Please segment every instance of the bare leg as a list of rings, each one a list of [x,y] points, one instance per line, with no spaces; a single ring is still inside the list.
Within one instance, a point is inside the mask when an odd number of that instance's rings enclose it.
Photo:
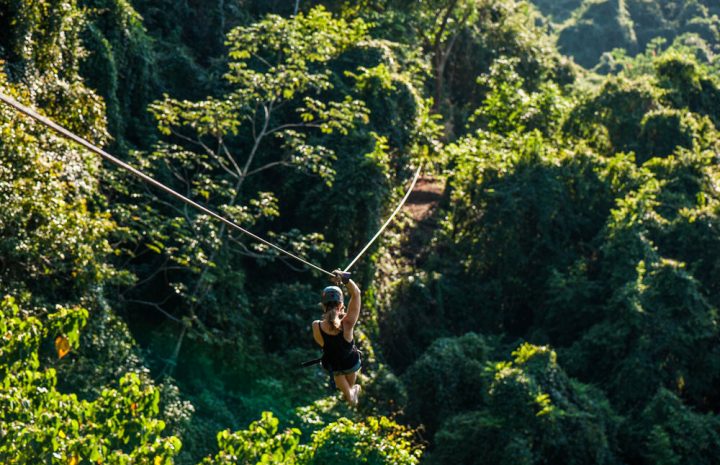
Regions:
[[[345,399],[348,403],[352,405],[351,388],[345,375],[334,375],[334,380],[336,385],[338,389],[342,391]]]
[[[354,385],[355,385],[357,377],[358,371],[352,373],[345,375],[344,375],[351,389]]]
[[[358,371],[345,375],[346,380],[350,386],[351,402],[352,405],[357,405],[359,394],[360,389],[360,385],[355,384],[357,377]]]

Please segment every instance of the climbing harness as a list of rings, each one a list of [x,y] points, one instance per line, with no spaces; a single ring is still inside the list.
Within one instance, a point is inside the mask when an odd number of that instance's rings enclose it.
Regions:
[[[304,362],[301,363],[301,367],[303,367],[303,368],[312,366],[316,364],[320,364],[322,361],[322,357],[314,359]]]
[[[297,260],[310,267],[333,277],[339,276],[318,266],[299,256],[280,247],[242,227],[230,220],[183,195],[101,149],[75,134],[6,95],[0,92],[0,100],[11,107],[43,124],[63,136],[83,146],[113,164],[129,172],[137,177],[191,206],[203,212],[250,237],[288,256]],[[422,165],[420,165],[407,192],[400,203],[380,229],[344,270],[342,276],[345,280],[349,275],[349,270],[366,251],[385,229],[405,203],[418,180]]]

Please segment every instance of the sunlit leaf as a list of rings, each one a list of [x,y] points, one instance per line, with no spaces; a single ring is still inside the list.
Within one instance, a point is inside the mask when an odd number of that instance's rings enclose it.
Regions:
[[[71,349],[69,341],[66,337],[61,335],[61,336],[56,337],[55,342],[55,347],[57,352],[58,358],[62,359],[64,357],[69,353]]]

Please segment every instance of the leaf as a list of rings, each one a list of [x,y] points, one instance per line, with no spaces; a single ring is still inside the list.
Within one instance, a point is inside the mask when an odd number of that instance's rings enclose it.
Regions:
[[[68,463],[68,465],[77,465],[79,462],[78,456],[74,454],[69,460]]]
[[[61,359],[65,356],[70,352],[70,345],[69,341],[66,337],[61,335],[55,339],[55,346],[59,359]]]
[[[157,245],[150,243],[149,243],[145,246],[154,252],[158,254],[160,254],[162,253],[161,249]]]

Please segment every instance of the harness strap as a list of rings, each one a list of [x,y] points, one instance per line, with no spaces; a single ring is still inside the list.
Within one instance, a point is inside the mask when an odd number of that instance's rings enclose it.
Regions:
[[[322,362],[322,358],[319,358],[315,359],[307,361],[301,363],[301,367],[306,368],[304,367],[309,367],[314,365],[319,364]]]

